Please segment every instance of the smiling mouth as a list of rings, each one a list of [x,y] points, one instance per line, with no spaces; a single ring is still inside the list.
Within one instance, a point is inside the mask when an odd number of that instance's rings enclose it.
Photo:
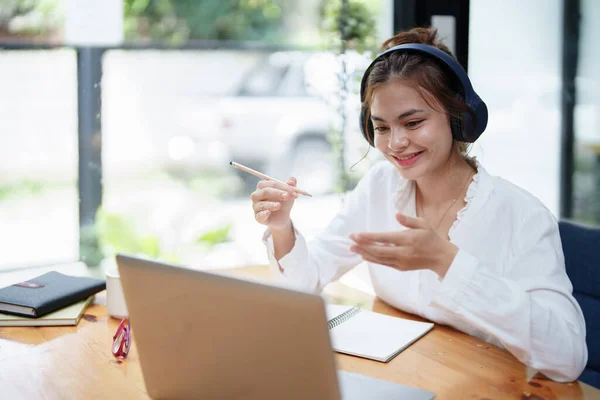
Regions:
[[[425,151],[420,151],[418,152],[417,152],[406,155],[400,157],[392,156],[396,159],[400,161],[404,161],[409,160],[416,157]]]

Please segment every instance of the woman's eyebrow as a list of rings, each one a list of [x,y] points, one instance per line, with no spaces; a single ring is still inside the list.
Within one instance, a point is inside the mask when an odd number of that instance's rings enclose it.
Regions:
[[[420,109],[411,109],[401,114],[396,118],[399,119],[399,120],[415,114],[420,112],[424,112],[426,110]],[[377,121],[386,122],[382,117],[374,116],[376,115],[371,115],[371,120]]]

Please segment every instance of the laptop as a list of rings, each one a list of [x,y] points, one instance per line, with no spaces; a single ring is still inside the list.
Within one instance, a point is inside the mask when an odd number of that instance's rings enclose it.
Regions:
[[[336,370],[334,353],[331,347],[323,299],[319,296],[274,286],[118,254],[116,258],[132,328],[133,340],[137,347],[142,371],[147,391],[150,397],[158,399],[306,399],[343,400],[366,399],[396,399],[429,400],[436,396],[431,392],[360,375]]]

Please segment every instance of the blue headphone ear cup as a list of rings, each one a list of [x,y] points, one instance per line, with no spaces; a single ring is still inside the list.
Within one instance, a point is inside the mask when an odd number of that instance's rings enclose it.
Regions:
[[[488,112],[486,104],[475,94],[471,98],[470,102],[468,105],[472,110],[475,116],[475,122],[470,113],[464,113],[465,128],[462,130],[464,142],[472,143],[476,141],[486,128],[488,120]]]
[[[488,122],[488,110],[487,106],[479,96],[475,94],[472,102],[473,104],[472,108],[473,108],[476,117],[477,125],[475,129],[476,131],[476,135],[475,139],[477,139],[485,130],[487,126]]]

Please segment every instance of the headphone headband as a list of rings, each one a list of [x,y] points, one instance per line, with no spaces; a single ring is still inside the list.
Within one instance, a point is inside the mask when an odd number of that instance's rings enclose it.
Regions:
[[[361,98],[361,102],[364,106],[366,86],[369,74],[376,63],[384,57],[393,52],[405,52],[422,54],[431,58],[451,74],[450,78],[454,80],[458,83],[464,94],[464,100],[466,105],[472,110],[475,115],[475,121],[473,121],[471,114],[467,112],[463,113],[463,121],[462,128],[458,126],[452,126],[452,132],[453,136],[456,140],[466,142],[475,142],[487,127],[488,115],[487,106],[474,90],[471,82],[466,72],[457,60],[445,52],[436,47],[424,44],[411,43],[396,46],[388,49],[377,55],[366,70],[362,78],[360,92]],[[364,137],[371,144],[373,144],[374,134],[372,123],[369,118],[367,122],[367,110],[363,109],[360,116],[360,127]],[[364,126],[368,123],[368,127]]]

